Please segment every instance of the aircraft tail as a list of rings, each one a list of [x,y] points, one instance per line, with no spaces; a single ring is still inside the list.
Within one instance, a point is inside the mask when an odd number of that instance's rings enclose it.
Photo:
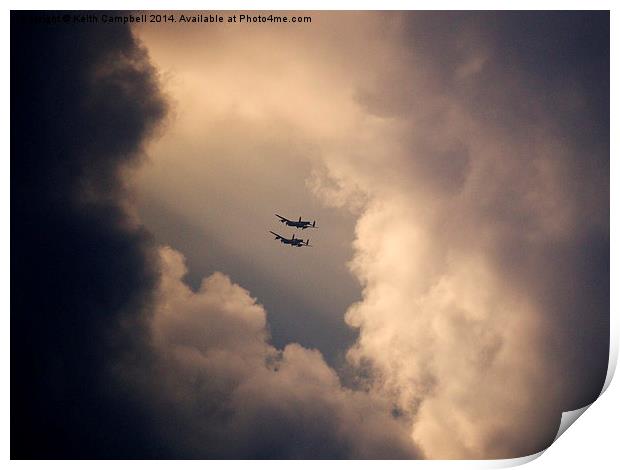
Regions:
[[[313,221],[312,227],[314,228],[315,226],[316,221]]]

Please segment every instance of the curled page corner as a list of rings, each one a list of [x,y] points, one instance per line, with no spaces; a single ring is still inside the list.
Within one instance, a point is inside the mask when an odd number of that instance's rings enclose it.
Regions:
[[[618,351],[618,345],[612,340],[610,343],[610,351],[608,363],[608,368],[604,384],[598,397],[591,403],[579,409],[568,411],[562,413],[560,424],[556,435],[553,441],[554,442],[600,397],[607,389],[614,375],[617,363]]]
[[[614,375],[617,363],[618,353],[618,344],[612,340],[610,343],[610,350],[607,373],[605,381],[600,393],[596,400],[589,404],[581,408],[563,412],[561,418],[558,430],[550,446],[536,453],[521,457],[509,459],[502,459],[494,461],[488,468],[503,468],[520,466],[530,462],[542,455],[594,402],[606,391]]]
[[[553,441],[554,442],[584,413],[591,405],[590,404],[576,410],[566,411],[562,413],[560,424],[556,435]]]
[[[536,453],[521,457],[506,459],[496,460],[492,466],[492,468],[503,468],[520,466],[530,462],[541,456],[555,442],[591,405],[590,404],[575,410],[563,412],[557,434],[550,445],[544,449]]]
[[[493,468],[504,468],[515,467],[526,464],[534,460],[543,454],[546,450],[546,448],[536,453],[521,457],[506,459],[496,460]]]
[[[598,397],[591,403],[579,409],[568,411],[562,413],[560,424],[556,435],[553,441],[554,442],[599,398],[607,389],[613,377],[616,368],[618,351],[617,350],[617,345],[612,340],[610,343],[610,352],[606,377],[604,384]]]

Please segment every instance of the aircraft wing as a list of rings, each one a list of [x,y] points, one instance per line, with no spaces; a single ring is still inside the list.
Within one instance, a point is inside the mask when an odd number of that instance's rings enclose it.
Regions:
[[[284,222],[284,221],[289,222],[289,220],[277,214],[275,214],[280,220]]]
[[[269,232],[274,235],[275,235],[277,239],[283,239],[285,238],[280,235],[274,232],[270,231]]]

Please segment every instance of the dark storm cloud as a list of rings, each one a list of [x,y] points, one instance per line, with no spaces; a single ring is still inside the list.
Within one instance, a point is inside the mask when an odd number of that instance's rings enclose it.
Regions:
[[[530,240],[523,228],[537,223],[530,219],[531,210],[523,203],[523,193],[536,183],[515,173],[504,189],[498,192],[483,216],[483,221],[504,224],[505,237],[494,249],[494,257],[513,281],[518,282],[541,301],[553,327],[549,329],[550,355],[559,368],[564,386],[563,398],[558,407],[563,410],[579,408],[591,402],[598,396],[606,375],[609,344],[609,14],[605,12],[511,12],[491,14],[416,15],[411,22],[411,35],[413,42],[429,52],[429,63],[437,64],[433,76],[444,94],[451,94],[491,132],[501,129],[518,145],[517,155],[522,166],[531,165],[537,157],[537,136],[544,132],[552,139],[562,140],[564,146],[550,158],[564,169],[558,185],[565,197],[561,204],[574,208],[577,225],[563,240]],[[460,80],[458,69],[473,51],[481,51],[487,57],[473,81]],[[434,47],[453,52],[439,55]],[[511,186],[518,191],[510,194]]]
[[[12,12],[11,19],[11,452],[13,458],[52,458],[153,456],[158,450],[149,448],[148,435],[131,403],[120,400],[105,371],[126,347],[129,338],[117,333],[122,318],[129,319],[143,306],[158,276],[148,235],[129,218],[121,204],[124,188],[120,172],[139,159],[142,144],[166,114],[166,106],[145,53],[126,26],[32,23],[31,18],[45,13]]]

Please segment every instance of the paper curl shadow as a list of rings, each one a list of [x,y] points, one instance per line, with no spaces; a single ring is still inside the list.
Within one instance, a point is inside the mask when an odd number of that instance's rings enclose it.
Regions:
[[[618,355],[618,329],[612,314],[610,325],[611,338],[610,339],[610,349],[608,367],[605,382],[597,399],[591,403],[579,409],[563,412],[558,430],[552,444],[542,451],[526,456],[510,459],[457,461],[460,468],[467,467],[479,469],[505,468],[514,467],[525,464],[534,460],[543,454],[590,406],[597,401],[600,396],[606,391],[614,375],[616,367]]]

